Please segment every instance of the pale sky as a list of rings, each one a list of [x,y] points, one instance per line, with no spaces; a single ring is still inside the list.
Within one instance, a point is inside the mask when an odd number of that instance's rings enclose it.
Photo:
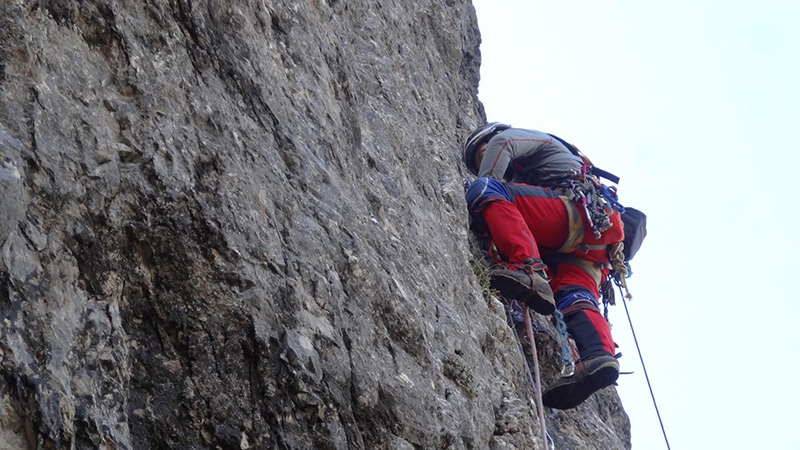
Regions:
[[[800,400],[800,288],[795,287],[800,246],[800,194],[795,173],[800,167],[800,50],[800,1],[572,1],[560,2],[493,0],[474,0],[483,37],[480,95],[489,120],[554,133],[578,146],[598,166],[619,176],[620,203],[643,210],[648,216],[648,236],[633,262],[634,276],[627,281],[634,297],[628,306],[672,450],[746,449],[800,449],[800,431],[796,430]],[[622,376],[618,390],[631,420],[634,450],[667,449],[622,304],[612,308],[612,331],[622,353],[621,370],[636,373]]]

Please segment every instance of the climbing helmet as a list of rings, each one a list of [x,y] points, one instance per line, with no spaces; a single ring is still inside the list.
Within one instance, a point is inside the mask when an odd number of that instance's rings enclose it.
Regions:
[[[478,174],[479,167],[475,167],[475,155],[481,144],[488,141],[491,137],[500,132],[510,128],[512,126],[499,122],[489,122],[477,128],[469,134],[464,144],[463,153],[463,161],[470,172],[474,175]]]

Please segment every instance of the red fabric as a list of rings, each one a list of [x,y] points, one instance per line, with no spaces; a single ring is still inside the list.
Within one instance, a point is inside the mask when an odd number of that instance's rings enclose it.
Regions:
[[[482,212],[484,220],[489,228],[492,240],[499,251],[512,263],[521,263],[527,258],[540,258],[538,247],[533,235],[516,206],[510,202],[503,200],[490,203]]]
[[[610,218],[612,227],[603,232],[600,239],[595,238],[594,232],[586,215],[586,211],[582,206],[579,210],[584,226],[584,236],[581,243],[587,245],[610,244],[622,241],[624,237],[624,230],[620,213],[615,210]],[[572,252],[572,254],[593,262],[609,262],[608,255],[606,250],[590,250],[586,253],[579,249]]]
[[[550,281],[550,285],[553,292],[557,292],[560,289],[569,286],[580,286],[586,289],[594,295],[596,299],[600,299],[599,287],[593,277],[582,267],[566,262],[560,262],[557,271]],[[608,269],[603,269],[601,280],[605,278],[609,271]]]
[[[541,247],[553,249],[560,247],[566,241],[569,230],[568,215],[564,202],[559,197],[531,197],[516,196],[514,205],[532,232],[537,242]]]
[[[557,198],[517,197],[517,204],[506,201],[497,201],[490,204],[482,211],[484,220],[489,228],[492,239],[500,252],[506,256],[511,263],[522,263],[527,257],[540,258],[538,246],[557,248],[566,240],[568,230],[566,209],[561,199]]]
[[[481,213],[489,229],[492,240],[499,251],[512,263],[521,263],[527,258],[541,258],[539,246],[544,251],[560,248],[566,240],[569,230],[569,219],[565,205],[560,198],[544,196],[525,196],[517,195],[513,203],[503,200],[493,202],[486,206]],[[550,283],[554,293],[560,288],[571,285],[577,285],[587,289],[599,299],[599,287],[594,278],[581,267],[564,262],[560,264]],[[589,245],[608,244],[623,240],[624,233],[620,214],[615,211],[611,218],[612,228],[604,232],[599,240],[595,238],[593,229],[586,218],[586,213],[583,208],[579,208],[584,225],[584,236],[582,243]],[[592,262],[609,262],[606,249],[583,251],[579,249],[571,254]],[[603,275],[607,274],[609,270],[603,269]]]

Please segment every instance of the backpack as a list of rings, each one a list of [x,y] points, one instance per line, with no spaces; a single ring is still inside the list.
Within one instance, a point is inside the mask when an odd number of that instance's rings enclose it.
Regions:
[[[635,255],[638,251],[647,233],[646,228],[646,215],[639,210],[631,207],[626,207],[621,215],[624,229],[624,237],[623,242],[624,246],[623,251],[625,262],[632,260]]]

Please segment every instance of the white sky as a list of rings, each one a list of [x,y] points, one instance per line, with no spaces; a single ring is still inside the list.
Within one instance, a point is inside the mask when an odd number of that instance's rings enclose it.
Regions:
[[[598,166],[622,177],[619,187],[621,203],[641,209],[648,215],[648,237],[633,263],[634,276],[628,280],[634,299],[628,305],[671,449],[800,449],[797,408],[800,404],[800,288],[796,287],[800,237],[797,170],[800,165],[800,1],[575,1],[474,0],[483,37],[480,94],[489,120],[554,133],[577,145]],[[667,449],[622,304],[612,308],[613,334],[623,353],[622,370],[636,372],[621,377],[619,391],[631,420],[634,450]]]

